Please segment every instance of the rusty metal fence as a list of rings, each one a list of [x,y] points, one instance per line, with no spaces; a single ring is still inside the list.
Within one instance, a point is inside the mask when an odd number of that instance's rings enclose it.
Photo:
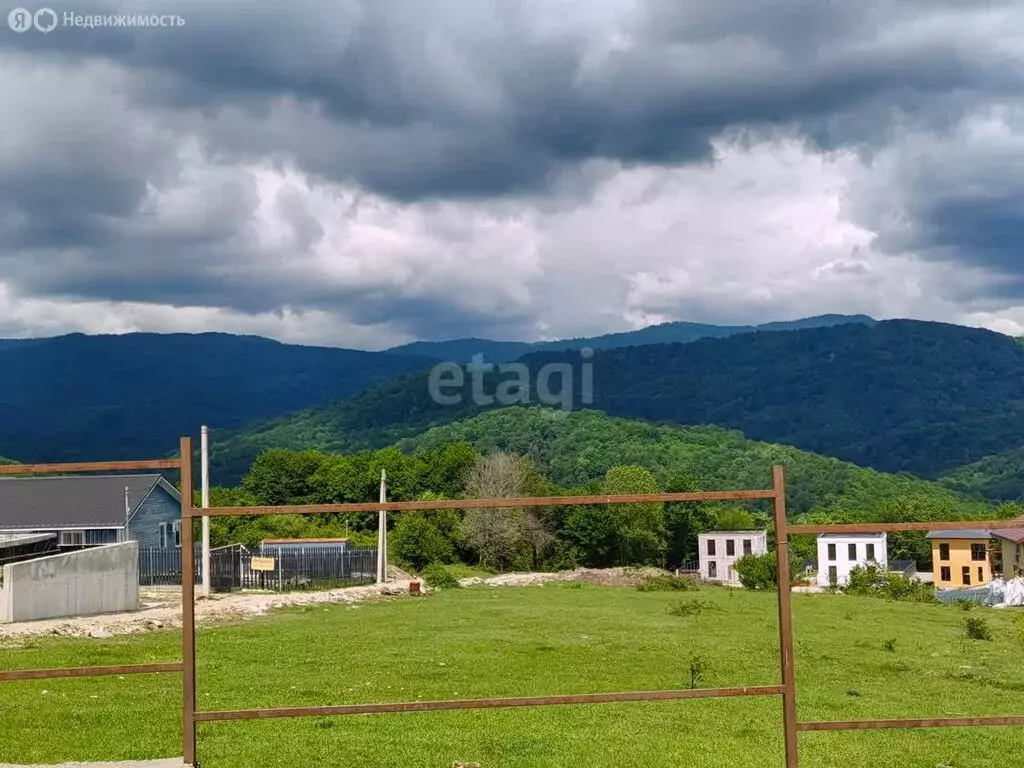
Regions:
[[[305,514],[341,514],[383,511],[507,508],[673,502],[773,500],[777,563],[780,672],[780,684],[750,687],[617,692],[564,695],[231,710],[197,711],[194,572],[186,568],[182,575],[182,659],[181,663],[51,670],[24,670],[0,673],[0,680],[182,671],[183,758],[186,764],[198,767],[196,746],[197,723],[204,722],[295,717],[418,712],[739,697],[780,696],[786,768],[799,767],[798,736],[802,732],[879,729],[1024,725],[1024,714],[988,717],[938,718],[816,722],[799,720],[797,714],[792,622],[789,540],[791,535],[833,533],[867,533],[986,528],[1024,528],[1024,520],[988,522],[975,521],[833,525],[789,525],[786,512],[784,470],[779,464],[773,468],[773,483],[770,489],[679,493],[461,500],[254,507],[225,507],[198,509],[193,506],[192,446],[190,437],[181,438],[179,460],[93,464],[77,464],[0,467],[0,474],[38,474],[131,469],[180,469],[182,512],[182,549],[189,552],[194,546],[193,520],[200,517]]]

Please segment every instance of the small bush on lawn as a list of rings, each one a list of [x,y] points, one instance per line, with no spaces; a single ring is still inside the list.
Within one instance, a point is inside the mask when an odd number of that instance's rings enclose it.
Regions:
[[[735,571],[738,576],[743,587],[750,590],[774,590],[777,586],[777,568],[775,551],[762,555],[746,555],[737,560],[734,566]],[[800,573],[799,564],[794,555],[790,557],[790,564],[791,586],[806,582],[806,577]]]
[[[988,641],[992,639],[991,631],[985,619],[979,616],[965,616],[962,622],[962,625],[969,639]]]
[[[935,602],[933,586],[925,583],[911,580],[901,575],[882,570],[875,565],[855,567],[850,573],[848,583],[845,589],[846,593],[859,596],[878,597],[893,601],[916,602]]]
[[[691,599],[678,602],[669,607],[668,612],[671,616],[686,617],[700,614],[706,611],[718,610],[718,606],[712,603],[698,599]]]
[[[663,592],[694,591],[698,589],[696,582],[692,579],[671,574],[665,574],[648,577],[640,584],[636,587],[638,591],[647,592]]]
[[[457,588],[461,586],[457,577],[446,567],[439,563],[431,563],[420,572],[422,577],[429,587],[436,589],[446,589]]]

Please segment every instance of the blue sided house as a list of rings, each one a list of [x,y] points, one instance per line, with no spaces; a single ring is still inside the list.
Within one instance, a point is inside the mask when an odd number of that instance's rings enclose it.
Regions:
[[[159,548],[172,549],[180,546],[181,497],[177,490],[159,474],[140,475],[68,476],[53,477],[0,478],[0,541],[17,539],[30,534],[45,534],[55,537],[58,548],[67,549],[137,540],[141,548]]]

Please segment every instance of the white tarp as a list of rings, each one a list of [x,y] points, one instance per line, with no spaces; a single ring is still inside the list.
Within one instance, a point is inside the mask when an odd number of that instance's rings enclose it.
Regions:
[[[1006,582],[1002,601],[1005,605],[1013,607],[1024,606],[1024,578],[1019,577]]]

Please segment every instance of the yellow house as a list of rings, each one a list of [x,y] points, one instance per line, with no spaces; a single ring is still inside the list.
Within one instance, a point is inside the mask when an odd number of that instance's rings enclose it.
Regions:
[[[926,538],[931,539],[934,583],[937,588],[962,588],[978,586],[989,583],[993,577],[992,561],[989,550],[991,539],[991,532],[987,530],[949,530],[929,532]]]

